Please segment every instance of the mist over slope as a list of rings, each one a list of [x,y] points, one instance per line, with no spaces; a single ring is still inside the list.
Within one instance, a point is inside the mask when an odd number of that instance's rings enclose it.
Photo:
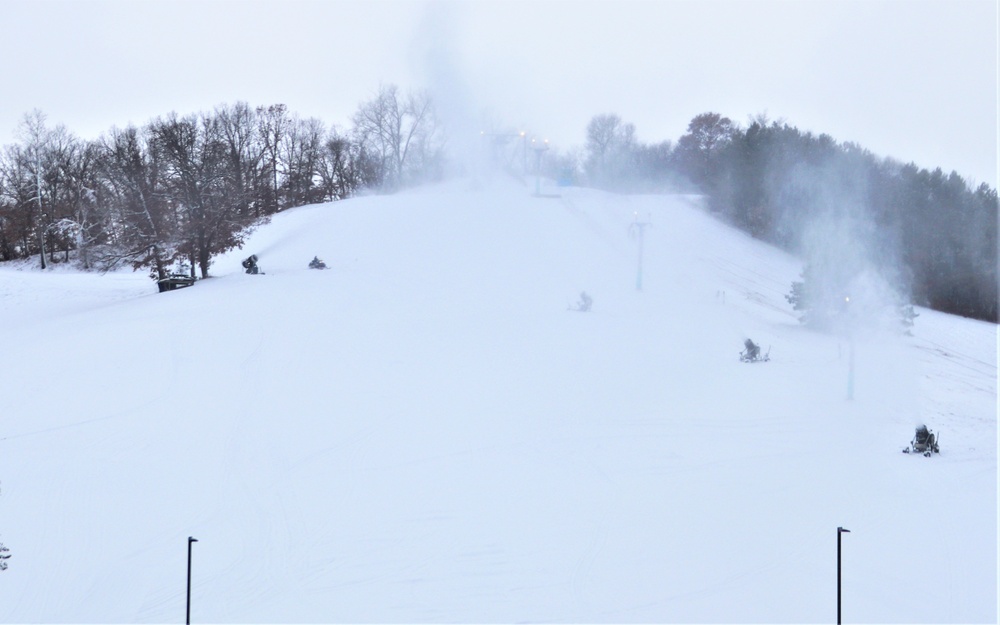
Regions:
[[[7,355],[0,364],[5,391],[0,426],[0,538],[11,550],[10,568],[0,573],[0,620],[7,622],[174,622],[185,613],[186,537],[194,536],[193,622],[831,622],[836,614],[836,527],[850,528],[844,540],[844,620],[859,622],[994,622],[997,617],[996,326],[922,310],[912,337],[871,333],[854,340],[803,329],[783,297],[802,269],[799,261],[718,223],[690,196],[617,196],[578,188],[547,189],[561,197],[539,198],[508,180],[485,178],[286,211],[252,235],[246,248],[216,259],[211,280],[161,295],[138,273],[101,276],[0,269],[0,312]],[[929,459],[899,453],[921,421],[942,435],[942,455]],[[736,356],[748,336],[772,352],[769,363],[742,364]],[[644,221],[641,291],[637,289],[639,247],[630,224]],[[266,275],[245,275],[239,261],[255,252]],[[587,314],[569,310],[584,290],[595,302]],[[315,254],[331,269],[306,269]]]

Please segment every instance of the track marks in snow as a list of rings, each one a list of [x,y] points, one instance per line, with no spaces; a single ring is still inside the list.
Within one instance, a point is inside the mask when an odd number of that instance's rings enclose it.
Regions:
[[[576,599],[576,618],[581,622],[586,620],[594,612],[593,593],[594,582],[591,577],[597,562],[608,542],[612,517],[616,508],[612,501],[600,501],[592,506],[600,510],[592,519],[581,519],[580,523],[591,524],[584,547],[575,564],[571,577],[572,588]],[[585,476],[580,476],[592,485],[590,489],[593,497],[616,499],[613,485],[607,473],[597,465],[589,465],[593,469]]]

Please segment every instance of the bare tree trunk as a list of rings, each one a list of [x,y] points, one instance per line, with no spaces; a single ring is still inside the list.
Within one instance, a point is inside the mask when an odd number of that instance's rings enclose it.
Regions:
[[[46,258],[45,235],[45,229],[39,225],[37,232],[40,250],[40,265],[43,270],[47,268]]]

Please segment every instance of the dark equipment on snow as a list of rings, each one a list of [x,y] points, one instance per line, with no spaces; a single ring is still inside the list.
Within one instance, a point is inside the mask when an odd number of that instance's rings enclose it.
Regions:
[[[585,312],[589,311],[592,305],[592,298],[585,292],[581,292],[580,296],[580,300],[576,303],[575,307],[569,309],[574,311]]]
[[[740,352],[740,361],[749,363],[756,362],[764,362],[769,361],[769,349],[767,353],[761,354],[760,347],[749,338],[744,341],[745,349]]]
[[[247,274],[257,274],[261,273],[257,264],[258,258],[256,255],[252,255],[243,261],[242,260],[242,265],[245,269]]]
[[[196,279],[190,275],[178,274],[173,274],[165,278],[157,281],[158,291],[162,293],[163,292],[170,291],[186,287],[191,286],[195,283]]]
[[[936,435],[923,424],[916,428],[914,437],[909,447],[902,449],[903,453],[911,453],[922,454],[926,457],[931,457],[932,453],[939,453],[938,436]]]
[[[314,269],[327,269],[327,265],[315,255],[314,258],[309,264],[309,268]]]

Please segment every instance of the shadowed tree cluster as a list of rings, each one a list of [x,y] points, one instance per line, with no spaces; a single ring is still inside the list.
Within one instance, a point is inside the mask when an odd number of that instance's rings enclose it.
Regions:
[[[587,184],[611,190],[636,192],[667,189],[705,194],[709,208],[749,234],[807,258],[818,240],[832,241],[830,228],[841,231],[845,247],[862,247],[865,265],[892,276],[893,282],[904,289],[912,302],[942,311],[997,322],[997,298],[997,192],[985,183],[973,188],[958,174],[926,169],[878,157],[854,143],[839,143],[827,134],[814,135],[762,115],[750,120],[745,127],[711,111],[694,117],[677,142],[645,145],[636,140],[634,127],[611,114],[594,116],[587,129],[587,148],[577,175]]]
[[[973,189],[958,173],[945,174],[940,168],[930,171],[876,156],[854,143],[838,143],[827,135],[816,136],[781,123],[756,120],[745,129],[733,129],[724,148],[708,158],[708,176],[701,184],[708,194],[710,206],[750,234],[807,257],[824,233],[816,231],[816,224],[823,224],[829,237],[830,224],[854,223],[847,246],[862,242],[870,264],[888,274],[909,291],[913,302],[946,312],[997,322],[997,244],[998,192],[984,183]]]

